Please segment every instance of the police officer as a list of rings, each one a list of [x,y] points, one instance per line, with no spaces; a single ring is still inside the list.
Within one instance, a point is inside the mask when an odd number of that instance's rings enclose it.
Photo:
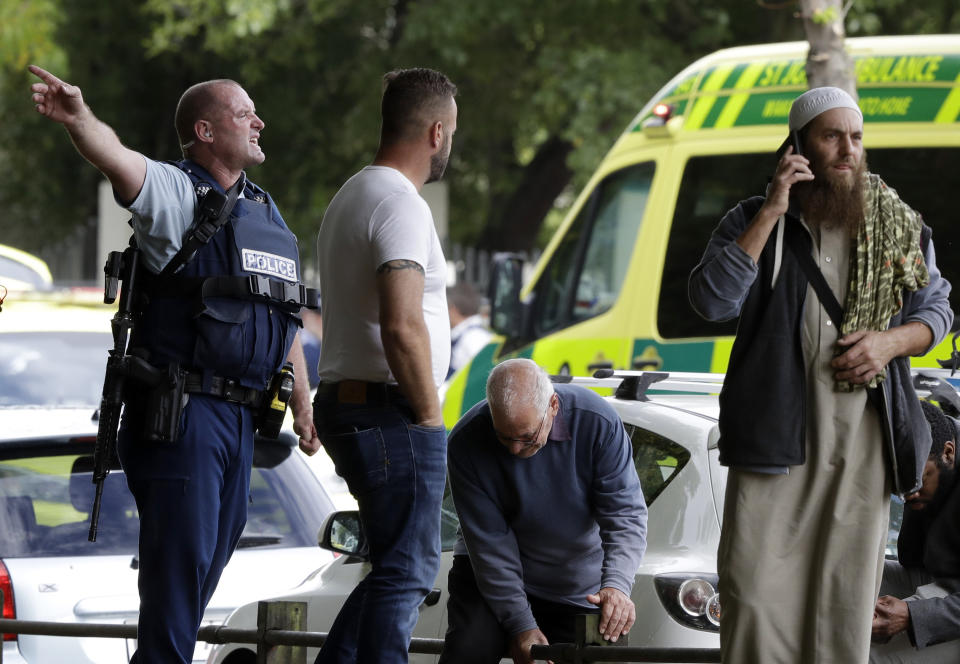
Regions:
[[[130,210],[149,297],[143,298],[130,345],[153,366],[163,370],[179,368],[186,397],[174,443],[151,442],[148,412],[155,407],[148,390],[138,389],[127,395],[117,450],[140,515],[140,614],[135,664],[191,662],[201,617],[244,528],[253,450],[254,417],[267,385],[287,359],[293,363],[297,379],[291,404],[301,449],[310,455],[319,448],[308,391],[296,313],[304,298],[298,284],[299,262],[296,238],[287,228],[270,196],[245,179],[243,170],[266,159],[258,141],[264,126],[246,92],[235,82],[221,79],[203,82],[189,88],[180,99],[174,119],[185,159],[174,164],[153,161],[124,146],[110,127],[98,120],[83,100],[80,89],[33,65],[28,69],[42,81],[31,86],[36,111],[65,127],[79,153],[109,178],[118,201]],[[189,259],[179,252],[197,215],[198,201],[211,188],[226,196],[230,215],[225,224]],[[162,270],[172,261],[181,266],[174,275]]]

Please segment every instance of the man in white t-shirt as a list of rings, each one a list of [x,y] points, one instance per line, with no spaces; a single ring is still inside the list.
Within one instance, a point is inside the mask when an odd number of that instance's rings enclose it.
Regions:
[[[424,68],[393,71],[384,77],[380,147],[373,163],[349,179],[331,201],[318,234],[318,256],[323,314],[323,340],[318,368],[320,380],[314,405],[315,425],[323,445],[357,500],[373,568],[344,604],[316,661],[380,664],[404,664],[420,604],[433,585],[440,563],[440,510],[446,474],[446,438],[437,390],[446,376],[450,351],[449,323],[445,295],[446,264],[428,205],[418,193],[424,184],[441,178],[448,159],[457,118],[456,87],[444,74]]]

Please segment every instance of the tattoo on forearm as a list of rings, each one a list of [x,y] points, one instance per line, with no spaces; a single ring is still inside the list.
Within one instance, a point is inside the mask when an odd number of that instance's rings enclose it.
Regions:
[[[378,275],[393,271],[413,269],[424,275],[424,269],[420,264],[415,261],[404,259],[389,261],[379,266],[376,271]]]

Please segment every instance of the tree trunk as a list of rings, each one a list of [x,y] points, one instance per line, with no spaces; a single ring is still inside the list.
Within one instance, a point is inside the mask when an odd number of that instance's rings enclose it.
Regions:
[[[810,47],[806,67],[809,88],[828,86],[838,87],[845,90],[857,100],[856,80],[853,60],[844,49],[845,30],[844,25],[846,10],[843,6],[843,0],[801,0],[803,25]]]
[[[534,247],[543,220],[552,207],[556,198],[568,184],[573,174],[566,161],[573,147],[570,142],[555,136],[550,138],[541,145],[535,156],[523,170],[517,186],[504,205],[495,209],[494,214],[499,215],[488,224],[479,242],[480,248],[501,251],[528,251]]]

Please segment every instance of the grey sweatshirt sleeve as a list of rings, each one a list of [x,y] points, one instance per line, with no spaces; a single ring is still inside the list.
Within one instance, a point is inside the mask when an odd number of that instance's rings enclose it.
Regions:
[[[691,273],[688,283],[688,297],[694,310],[704,318],[711,321],[726,321],[738,317],[743,304],[758,272],[758,267],[751,257],[736,242],[754,216],[749,210],[754,208],[759,209],[759,199],[751,199],[728,211],[712,234],[701,261]]]
[[[537,627],[524,589],[522,565],[515,535],[503,516],[501,508],[476,481],[488,469],[476,468],[469,452],[469,442],[463,439],[470,434],[467,429],[451,435],[448,456],[448,469],[455,506],[460,520],[461,531],[475,575],[478,588],[504,630],[511,636]]]
[[[595,447],[595,470],[592,490],[595,514],[598,525],[604,554],[601,570],[601,586],[617,589],[630,596],[636,573],[646,547],[647,508],[632,456],[632,445],[620,421],[617,417],[607,439],[599,442]]]
[[[954,593],[941,598],[922,599],[907,602],[910,615],[911,632],[916,646],[920,648],[960,638],[960,593]]]
[[[953,315],[948,298],[951,288],[949,281],[943,278],[937,265],[934,244],[931,239],[924,255],[930,278],[929,285],[914,292],[907,291],[903,292],[903,322],[922,322],[929,327],[933,335],[933,341],[923,354],[928,352],[936,345],[945,338],[953,322]]]

